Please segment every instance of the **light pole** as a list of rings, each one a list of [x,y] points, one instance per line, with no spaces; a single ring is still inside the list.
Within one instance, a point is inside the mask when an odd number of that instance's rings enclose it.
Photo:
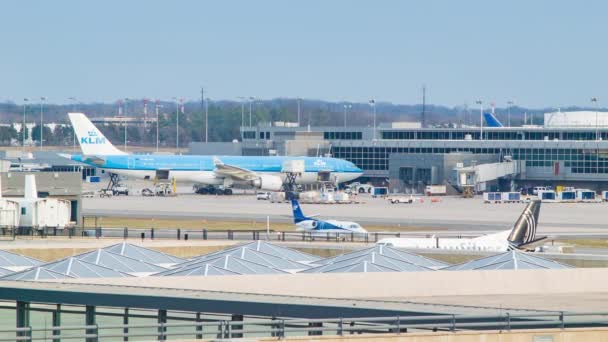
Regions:
[[[249,127],[252,127],[252,101],[256,100],[255,99],[254,97],[250,96],[249,99]]]
[[[208,115],[209,103],[210,99],[208,98],[207,97],[205,104],[205,143],[209,142],[208,141]]]
[[[160,100],[157,99],[155,104],[156,122],[156,152],[159,152],[159,110],[161,106],[160,104]]]
[[[596,125],[595,123],[596,129],[596,141],[602,140],[600,139],[599,128],[598,111],[599,111],[598,104],[598,100],[596,97],[592,97],[594,98],[591,98],[591,103],[592,101],[595,105],[595,109],[596,109],[595,113]]]
[[[73,152],[74,154],[76,150],[76,146],[75,129],[73,125],[72,124],[73,145]],[[75,97],[70,97],[67,99],[73,101],[72,110],[72,112],[76,112],[76,108],[77,98]]]
[[[241,142],[243,139],[243,132],[242,128],[244,127],[244,102],[246,99],[246,97],[239,96],[238,99],[240,100],[241,108],[241,121],[240,130],[239,128],[241,135]]]
[[[176,148],[178,155],[179,153],[179,104],[178,100],[179,101],[177,97],[175,97],[171,98],[175,101],[176,109]]]
[[[123,115],[124,131],[124,151],[127,152],[127,110],[127,106],[129,99],[130,98],[125,98],[124,101],[124,111]]]
[[[41,97],[40,100],[41,100],[40,105],[40,149],[42,152],[43,146],[43,103],[46,99],[46,97]]]
[[[514,102],[515,101],[510,100],[507,102],[508,106],[508,127],[511,127],[511,107],[513,106]]]
[[[297,100],[297,119],[298,127],[300,126],[301,118],[301,98],[298,97]]]
[[[373,140],[376,140],[376,112],[375,99],[371,99],[370,101],[369,99],[369,103],[372,108],[373,112]]]
[[[344,111],[344,127],[348,126],[347,125],[347,110],[353,107],[352,106],[351,104],[345,104],[343,105]]]
[[[25,149],[25,144],[26,126],[26,113],[27,103],[29,100],[28,98],[24,98],[23,111],[23,122],[21,131],[22,135],[22,151],[26,150]]]
[[[478,100],[477,99],[476,104],[480,105],[480,140],[483,140],[483,102],[480,100]]]

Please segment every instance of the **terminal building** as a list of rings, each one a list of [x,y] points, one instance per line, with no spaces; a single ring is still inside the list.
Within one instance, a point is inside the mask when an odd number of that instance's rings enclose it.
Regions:
[[[363,181],[390,186],[400,191],[421,191],[425,186],[439,184],[458,185],[457,170],[491,164],[502,170],[502,163],[515,163],[511,170],[483,176],[483,181],[476,185],[478,190],[496,189],[509,190],[543,185],[568,186],[598,190],[608,189],[608,113],[601,113],[559,112],[545,114],[545,126],[499,127],[424,128],[417,123],[396,123],[374,127],[295,127],[281,123],[261,123],[253,127],[241,127],[242,143],[215,144],[211,146],[194,142],[191,146],[191,153],[259,155],[296,155],[319,156],[329,155],[351,161],[364,170]]]

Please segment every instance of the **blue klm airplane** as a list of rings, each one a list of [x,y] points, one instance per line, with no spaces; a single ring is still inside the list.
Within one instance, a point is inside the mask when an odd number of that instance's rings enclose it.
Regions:
[[[331,220],[321,220],[314,218],[314,215],[308,217],[303,214],[299,202],[293,198],[291,201],[294,220],[296,226],[296,230],[299,231],[323,232],[354,233],[367,233],[367,231],[356,222]]]
[[[285,181],[286,175],[281,172],[285,161],[299,160],[304,162],[304,170],[295,180],[296,184],[309,184],[317,182],[319,178],[319,173],[329,173],[331,180],[337,183],[350,181],[361,176],[363,171],[350,162],[341,159],[314,157],[247,156],[172,155],[140,155],[128,154],[116,148],[93,124],[83,113],[69,113],[69,118],[73,126],[82,151],[82,155],[69,155],[70,159],[82,162],[101,169],[106,172],[138,179],[174,179],[179,182],[187,182],[215,186],[223,185],[226,189],[237,183],[250,185],[256,188],[271,191],[280,191]]]

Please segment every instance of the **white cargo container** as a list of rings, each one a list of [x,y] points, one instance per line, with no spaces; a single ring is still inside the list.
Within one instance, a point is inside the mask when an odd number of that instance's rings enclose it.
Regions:
[[[558,198],[556,192],[552,190],[539,190],[537,193],[538,199],[539,199],[543,202],[547,202],[551,203],[554,202],[558,202]]]
[[[558,198],[560,202],[565,203],[572,202],[576,202],[577,200],[577,196],[576,191],[569,190],[565,190],[558,193]]]
[[[39,199],[35,204],[33,216],[34,218],[33,227],[64,227],[69,226],[71,215],[71,205],[70,201],[52,198],[46,198],[44,199]]]
[[[430,185],[425,187],[425,193],[427,196],[446,195],[447,191],[447,187],[444,185]]]
[[[17,202],[2,198],[0,201],[0,227],[18,227],[20,218],[19,211],[19,205]]]
[[[307,191],[299,194],[299,198],[300,202],[315,202],[319,201],[320,195],[321,194],[317,191]]]
[[[484,192],[483,194],[484,202],[487,203],[498,203],[502,202],[502,193],[498,192]]]
[[[286,196],[285,192],[271,192],[270,197],[270,202],[273,203],[281,203],[286,201]]]
[[[321,192],[320,195],[320,201],[323,202],[328,203],[335,202],[335,199],[334,192]]]
[[[350,202],[350,197],[347,193],[343,192],[338,192],[334,193],[334,198],[336,202],[341,202],[343,203]]]
[[[503,202],[512,203],[517,202],[521,202],[521,194],[518,192],[503,192],[501,197]]]
[[[599,200],[597,200],[595,191],[586,189],[577,189],[576,191],[577,197],[577,201],[580,202],[596,202]]]

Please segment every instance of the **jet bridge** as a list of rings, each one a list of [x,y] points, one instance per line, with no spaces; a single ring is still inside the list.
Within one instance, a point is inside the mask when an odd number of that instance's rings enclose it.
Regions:
[[[452,185],[462,192],[466,193],[468,189],[472,189],[475,191],[485,191],[486,183],[503,179],[512,179],[525,171],[525,165],[523,161],[518,161],[508,160],[503,162],[482,164],[465,167],[461,166],[457,166],[453,170],[454,177],[453,178]]]

